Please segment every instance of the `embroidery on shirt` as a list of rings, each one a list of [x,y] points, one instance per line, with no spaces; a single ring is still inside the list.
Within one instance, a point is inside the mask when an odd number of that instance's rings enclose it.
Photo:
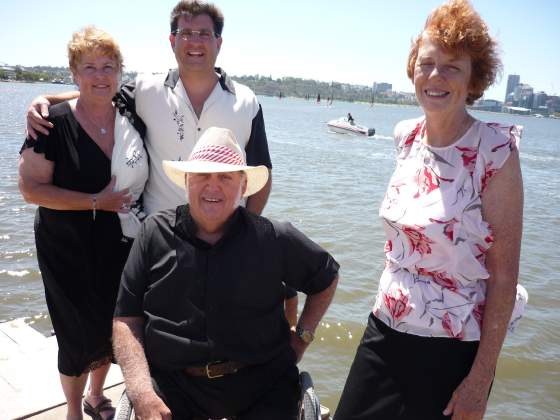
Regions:
[[[142,159],[142,152],[138,150],[135,150],[132,154],[132,156],[126,160],[126,165],[132,168],[134,168],[137,163]]]
[[[173,113],[173,120],[176,122],[177,126],[177,138],[179,142],[183,142],[184,138],[184,114],[180,114],[176,109]]]

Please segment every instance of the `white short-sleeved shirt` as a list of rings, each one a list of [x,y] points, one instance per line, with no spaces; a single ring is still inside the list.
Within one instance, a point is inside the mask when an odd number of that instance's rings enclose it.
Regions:
[[[486,295],[486,281],[489,277],[485,262],[485,254],[493,242],[491,226],[483,220],[481,196],[490,179],[503,165],[513,150],[517,149],[522,127],[476,121],[459,140],[447,147],[434,147],[426,145],[423,139],[425,120],[421,118],[400,122],[395,129],[395,140],[397,148],[397,166],[393,174],[379,212],[382,219],[387,239],[385,250],[386,262],[373,311],[378,318],[396,330],[421,336],[452,337],[468,341],[479,340]],[[518,284],[516,301],[509,327],[511,331],[521,317],[527,298],[527,291]]]
[[[261,108],[254,93],[247,87],[232,80],[220,69],[216,69],[219,81],[205,103],[199,119],[196,115],[180,78],[178,70],[174,69],[167,74],[139,75],[134,82],[123,86],[120,95],[127,104],[127,108],[138,115],[147,126],[145,143],[150,159],[150,175],[144,191],[144,207],[148,215],[156,211],[175,207],[186,203],[186,192],[170,181],[163,171],[162,160],[186,160],[199,138],[206,129],[212,126],[228,128],[233,131],[239,144],[246,155],[248,165],[264,165],[271,168],[270,158]]]

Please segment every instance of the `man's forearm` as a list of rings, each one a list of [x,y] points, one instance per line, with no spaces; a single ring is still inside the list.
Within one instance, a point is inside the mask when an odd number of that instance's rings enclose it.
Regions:
[[[306,330],[314,331],[328,308],[334,296],[338,281],[338,276],[336,276],[329,287],[322,291],[316,294],[307,296],[303,310],[297,325]]]
[[[81,92],[77,91],[69,91],[67,92],[63,92],[55,94],[48,95],[44,95],[45,98],[49,101],[51,105],[57,104],[65,101],[74,99],[79,97]]]
[[[118,317],[113,319],[113,342],[115,357],[122,371],[125,381],[128,396],[133,404],[144,394],[154,392],[149,371],[149,369],[143,346],[143,330],[144,322],[142,318],[138,317]]]
[[[269,195],[271,190],[272,176],[270,168],[269,171],[269,177],[267,182],[263,188],[258,192],[247,198],[246,209],[260,216],[268,200]]]

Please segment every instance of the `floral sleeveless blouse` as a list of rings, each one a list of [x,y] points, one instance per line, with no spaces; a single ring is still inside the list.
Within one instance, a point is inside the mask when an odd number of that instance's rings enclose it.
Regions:
[[[386,261],[373,311],[374,315],[391,327],[399,331],[422,336],[449,337],[467,341],[480,340],[480,328],[485,305],[486,280],[490,277],[485,265],[485,255],[493,241],[491,226],[482,219],[481,195],[492,178],[518,146],[522,127],[475,121],[464,136],[448,147],[430,147],[423,142],[425,119],[401,121],[395,128],[395,141],[397,148],[397,166],[393,174],[379,212],[382,219],[387,239],[385,249]],[[509,327],[511,332],[522,315],[527,299],[527,291],[518,284],[516,301]]]

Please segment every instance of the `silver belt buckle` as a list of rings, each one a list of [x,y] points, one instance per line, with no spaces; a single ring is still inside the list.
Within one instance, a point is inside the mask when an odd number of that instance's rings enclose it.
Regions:
[[[219,364],[223,362],[210,362],[205,366],[206,374],[209,379],[212,379],[222,377],[224,376],[224,374],[212,375],[210,371],[210,367],[213,365]]]

